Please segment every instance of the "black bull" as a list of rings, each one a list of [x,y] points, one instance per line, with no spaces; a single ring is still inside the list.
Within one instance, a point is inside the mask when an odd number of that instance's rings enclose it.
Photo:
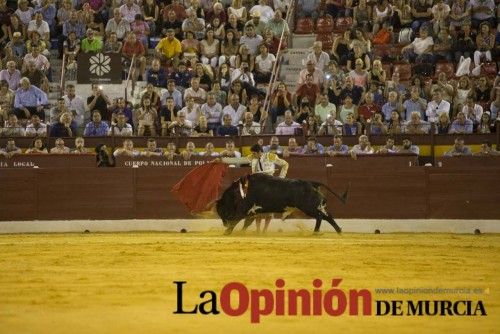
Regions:
[[[224,192],[216,204],[216,210],[226,228],[225,234],[230,234],[241,219],[245,219],[243,231],[249,226],[257,214],[268,213],[283,213],[288,208],[295,208],[300,210],[305,214],[316,219],[315,232],[319,232],[320,226],[323,219],[328,221],[339,234],[341,229],[326,209],[326,197],[320,190],[325,190],[331,193],[343,203],[347,200],[348,188],[341,196],[335,193],[325,185],[318,182],[295,179],[284,179],[260,173],[250,175],[237,180],[228,188]]]

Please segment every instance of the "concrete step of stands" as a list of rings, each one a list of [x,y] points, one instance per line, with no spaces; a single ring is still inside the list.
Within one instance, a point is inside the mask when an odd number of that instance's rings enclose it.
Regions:
[[[309,49],[291,48],[293,49],[289,49],[287,53],[283,56],[284,60],[284,64],[285,64],[297,67],[303,67],[302,61],[307,57],[307,55],[310,51]]]
[[[313,44],[316,39],[316,35],[314,34],[308,34],[304,35],[298,34],[293,34],[292,39],[292,47],[295,48],[309,48],[313,46]]]

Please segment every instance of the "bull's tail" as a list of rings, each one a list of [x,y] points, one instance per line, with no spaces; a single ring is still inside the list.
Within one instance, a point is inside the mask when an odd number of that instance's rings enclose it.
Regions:
[[[348,186],[346,190],[340,195],[335,192],[326,185],[322,183],[313,181],[312,183],[317,187],[321,187],[325,189],[332,194],[341,202],[344,204],[346,203],[348,196],[349,191],[351,186],[351,182],[348,183]]]

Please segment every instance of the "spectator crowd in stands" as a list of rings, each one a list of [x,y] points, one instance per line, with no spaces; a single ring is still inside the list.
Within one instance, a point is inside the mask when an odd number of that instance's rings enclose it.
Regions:
[[[295,11],[288,13],[293,0],[183,0],[63,1],[43,0],[37,1],[19,0],[17,4],[0,0],[0,13],[2,54],[0,76],[0,134],[5,137],[30,136],[72,137],[113,136],[227,136],[268,134],[318,136],[368,135],[387,134],[462,134],[495,132],[500,115],[500,82],[495,61],[499,59],[500,27],[497,23],[500,6],[492,0],[376,0],[297,0]],[[91,95],[85,98],[78,93],[72,83],[66,85],[64,94],[53,107],[48,105],[49,84],[52,80],[51,49],[58,49],[68,72],[75,69],[79,53],[120,53],[126,69],[133,60],[132,81],[145,81],[146,85],[135,104],[123,97],[112,100],[107,96],[105,87],[93,83]],[[268,86],[277,61],[279,49],[286,50],[289,35],[309,25],[311,33],[318,32],[317,40],[303,61],[305,67],[298,75],[296,91],[290,91],[284,81]],[[309,143],[300,152],[331,152]],[[350,151],[371,151],[361,142]],[[134,152],[129,140],[124,142],[123,152]],[[295,17],[296,27],[288,27],[291,15]],[[58,152],[65,152],[64,142],[60,142]],[[389,142],[386,151],[393,151]]]

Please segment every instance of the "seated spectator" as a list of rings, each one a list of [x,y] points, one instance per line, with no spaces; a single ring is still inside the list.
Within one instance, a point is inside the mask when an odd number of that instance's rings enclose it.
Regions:
[[[12,113],[12,109],[14,100],[14,93],[13,91],[9,89],[7,81],[3,80],[0,80],[0,127],[2,126],[7,118],[8,114]]]
[[[342,155],[346,155],[349,153],[349,149],[347,145],[343,144],[341,135],[335,135],[333,138],[333,145],[329,146],[327,149],[326,153],[330,156]]]
[[[169,131],[169,126],[171,122],[177,120],[178,113],[180,109],[174,104],[174,98],[172,97],[167,97],[166,100],[166,104],[161,110],[160,115],[161,135],[163,136],[167,136]]]
[[[261,126],[260,123],[254,121],[253,113],[249,112],[245,112],[241,131],[241,135],[245,136],[252,135],[256,135],[260,134],[261,130]]]
[[[495,128],[495,123],[491,118],[490,112],[487,111],[482,114],[481,120],[477,127],[476,132],[485,134],[490,133],[494,133],[496,129]]]
[[[31,117],[31,122],[27,125],[26,130],[25,132],[26,136],[35,137],[47,137],[47,125],[41,121],[38,115],[34,114]]]
[[[411,92],[410,98],[403,102],[403,111],[405,116],[405,120],[410,120],[411,113],[415,111],[419,112],[421,114],[421,118],[425,118],[425,111],[427,107],[427,101],[420,97],[420,90],[416,87],[412,87]]]
[[[76,34],[75,32],[70,32],[67,39],[64,42],[63,47],[64,53],[68,58],[72,56],[75,60],[78,54],[81,49],[81,43],[79,39],[77,39]]]
[[[479,32],[476,38],[476,44],[478,49],[474,53],[474,63],[476,67],[480,66],[482,62],[481,61],[484,56],[488,62],[492,62],[492,52],[494,48],[495,44],[495,35],[490,32],[490,25],[486,22],[482,22],[479,28]]]
[[[117,36],[118,40],[122,41],[126,37],[127,32],[131,31],[129,22],[123,18],[119,8],[113,8],[113,18],[108,21],[106,25],[105,31],[108,38],[114,32]]]
[[[391,91],[395,91],[399,94],[405,96],[407,95],[407,86],[401,82],[400,81],[400,76],[399,72],[395,71],[392,75],[391,80],[387,80],[385,90],[386,94]],[[377,103],[379,102],[376,97],[375,100]],[[384,103],[379,103],[382,104]]]
[[[471,156],[472,152],[470,148],[469,147],[464,145],[464,139],[460,137],[459,137],[455,139],[453,148],[452,148],[443,155],[446,156]]]
[[[196,153],[196,148],[194,143],[190,141],[188,142],[187,142],[185,150],[184,150],[180,153],[184,160],[187,160],[191,159],[191,158],[199,155],[197,151]]]
[[[358,135],[362,133],[362,127],[360,123],[355,121],[355,119],[354,114],[350,113],[346,116],[346,120],[342,127],[343,136],[344,135]],[[376,114],[379,115],[381,114]]]
[[[320,93],[320,89],[318,85],[314,83],[312,75],[307,75],[304,83],[299,85],[296,92],[296,103],[297,105],[301,104],[302,99],[307,98],[310,107],[313,108],[315,107],[316,101]]]
[[[36,137],[33,140],[32,144],[25,152],[25,154],[48,154],[47,148],[46,148],[42,138]]]
[[[344,123],[346,122],[348,113],[349,114],[353,114],[354,115],[354,119],[357,119],[357,106],[353,103],[353,99],[350,95],[346,95],[343,100],[343,103],[338,110],[338,112],[337,119]]]
[[[221,124],[222,108],[221,104],[216,101],[215,95],[212,91],[207,94],[207,102],[202,105],[200,109],[202,115],[206,116],[208,123],[208,128],[212,130],[216,130]]]
[[[403,122],[400,117],[400,113],[396,111],[391,112],[391,117],[390,119],[387,123],[387,133],[392,134],[399,134],[404,132],[404,127]]]
[[[315,107],[314,112],[315,115],[318,116],[321,122],[325,122],[330,116],[336,117],[336,108],[335,104],[329,102],[327,94],[323,93],[322,92],[319,96],[318,102]]]
[[[302,70],[299,74],[298,84],[299,86],[306,83],[308,75],[309,77],[310,75],[312,79],[312,83],[316,85],[321,88],[322,87],[323,87],[325,77],[323,71],[316,67],[316,61],[313,59],[308,59],[306,62],[306,68]]]
[[[84,131],[84,136],[107,136],[109,131],[109,126],[106,122],[102,120],[100,112],[96,110],[92,111],[92,121],[88,123],[87,124]]]
[[[238,136],[238,129],[237,127],[233,125],[232,118],[231,114],[227,113],[228,114],[223,114],[222,121],[223,119],[223,124],[216,129],[217,136]]]
[[[302,154],[311,155],[320,155],[324,154],[324,148],[322,144],[318,143],[315,137],[309,137],[308,136],[307,141],[302,150]]]
[[[81,41],[81,51],[85,53],[99,53],[103,48],[103,44],[102,39],[99,38],[94,35],[94,31],[91,29],[87,29],[86,33],[86,37]]]
[[[235,146],[234,141],[230,140],[227,140],[225,146],[225,150],[223,150],[220,154],[221,157],[232,157],[239,158],[241,157],[241,153],[240,152],[236,150]]]
[[[199,78],[199,86],[205,90],[205,91],[209,91],[211,87],[214,80],[214,75],[212,69],[209,65],[205,65],[201,63],[197,63],[194,68],[193,74],[198,80]]]
[[[398,153],[407,153],[419,155],[419,147],[415,145],[414,146],[409,138],[404,138],[402,144],[403,144],[401,148]]]
[[[77,127],[76,122],[74,122],[72,114],[69,112],[64,112],[60,117],[58,122],[54,124],[50,127],[50,137],[72,137],[76,136],[77,131]]]
[[[4,137],[18,137],[25,136],[25,130],[15,114],[9,114],[5,123],[3,128],[0,127],[0,134]]]
[[[382,107],[382,113],[384,117],[385,122],[386,121],[390,120],[393,111],[402,112],[403,108],[402,104],[402,100],[403,96],[401,94],[398,99],[398,93],[394,91],[390,91],[388,95],[388,100]]]
[[[287,21],[283,17],[283,13],[279,10],[275,10],[274,15],[272,19],[267,22],[266,28],[271,31],[274,38],[281,38],[283,31],[283,37],[284,41],[282,43],[287,39],[290,33],[289,27]],[[276,3],[282,5],[280,6],[286,5],[287,1],[274,1],[275,9],[277,9]],[[323,70],[319,65],[318,67]],[[322,44],[321,47],[322,50]],[[286,10],[285,13],[286,15]],[[329,55],[328,58],[329,60]]]
[[[84,99],[80,96],[76,95],[75,85],[69,83],[66,87],[66,94],[62,97],[64,101],[68,111],[72,113],[73,119],[77,125],[77,129],[84,128],[84,123],[86,111],[86,107]]]
[[[89,149],[85,147],[85,143],[84,138],[79,136],[75,138],[75,148],[70,151],[71,154],[90,154],[91,152]]]
[[[28,78],[33,86],[39,88],[46,93],[50,92],[49,91],[49,87],[48,80],[46,76],[45,72],[37,68],[35,61],[30,61],[25,64],[24,69],[21,76]]]
[[[134,20],[131,24],[131,29],[134,33],[135,34],[138,41],[141,42],[146,51],[149,47],[148,42],[148,37],[150,34],[150,28],[148,24],[144,19],[141,13],[137,13],[134,18]],[[143,72],[140,73],[144,73],[144,70]]]
[[[429,101],[427,105],[426,114],[428,122],[436,122],[440,113],[445,112],[449,114],[450,110],[450,103],[442,98],[443,90],[439,88],[434,90],[432,94],[433,100]]]
[[[205,146],[205,150],[206,151],[200,152],[200,156],[207,157],[217,157],[221,155],[219,153],[215,151],[213,143],[209,142],[207,142]]]
[[[60,116],[64,113],[69,111],[67,107],[63,98],[62,97],[57,100],[57,104],[53,107],[50,110],[50,124],[55,124],[59,122]]]
[[[219,2],[215,2],[210,10],[206,13],[205,18],[207,22],[213,22],[213,21],[216,17],[221,23],[225,24],[227,20],[227,18],[226,14],[224,10],[224,6],[223,4]]]
[[[345,79],[344,84],[341,88],[337,86],[334,92],[334,95],[338,97],[340,101],[344,101],[347,96],[351,97],[352,101],[352,103],[356,105],[356,106],[360,103],[362,96],[364,92],[363,88],[358,86],[355,86],[352,77],[348,76]]]
[[[494,150],[491,143],[488,141],[484,141],[481,145],[480,151],[473,153],[473,156],[499,156],[500,154],[500,153],[498,150]]]
[[[193,136],[201,137],[208,136],[213,136],[213,130],[208,127],[208,124],[206,116],[202,115],[200,115],[198,121],[197,120],[197,125],[194,129]]]
[[[449,132],[451,134],[471,134],[473,131],[473,122],[465,116],[464,112],[459,112],[456,119],[452,122]]]
[[[283,157],[288,157],[292,155],[301,155],[302,153],[302,149],[297,143],[295,138],[294,137],[290,137],[288,141],[288,145],[283,151]]]
[[[29,119],[31,116],[31,114],[37,114],[41,120],[45,120],[44,105],[48,104],[47,95],[42,91],[38,88],[32,85],[31,84],[29,78],[23,77],[20,81],[20,87],[16,91],[14,102],[14,114],[20,119]]]
[[[271,76],[272,70],[273,70],[276,59],[274,55],[268,52],[268,47],[264,44],[259,46],[260,53],[255,59],[255,83],[269,83]]]
[[[327,118],[321,125],[319,130],[319,134],[322,135],[341,135],[343,130],[343,124],[333,116],[329,115]]]
[[[352,78],[355,86],[361,87],[362,89],[366,89],[368,83],[369,75],[368,71],[364,68],[364,63],[362,59],[360,58],[356,58],[354,62],[354,69],[348,72],[348,76]],[[359,46],[356,47],[359,48]]]
[[[6,146],[4,148],[0,148],[0,156],[5,156],[3,157],[9,158],[13,157],[13,156],[18,154],[22,154],[22,150],[18,147],[16,146],[15,141],[13,138],[9,138],[8,137]]]
[[[115,32],[111,32],[108,37],[105,41],[103,48],[103,52],[106,53],[121,53],[123,45],[123,43],[122,42],[118,40],[117,33]]]
[[[266,145],[262,146],[263,150],[264,153],[271,152],[273,152],[279,155],[283,153],[283,147],[280,146],[279,139],[277,136],[272,136],[270,140],[269,145]]]
[[[419,31],[420,33],[419,37],[415,38],[412,43],[402,48],[402,54],[404,59],[411,63],[419,62],[417,63],[433,63],[434,61],[433,51],[434,41],[431,35],[430,37],[426,27],[421,27]]]
[[[111,124],[116,123],[116,115],[121,112],[122,113],[126,116],[127,120],[128,123],[133,127],[134,127],[133,120],[133,112],[132,108],[128,105],[124,98],[119,98],[115,100],[115,104],[113,108],[112,107],[111,118]]]
[[[127,119],[125,115],[121,112],[119,112],[116,116],[116,124],[112,124],[108,131],[108,136],[118,136],[122,137],[127,136],[133,136],[133,130],[131,125],[127,123]]]
[[[255,5],[249,10],[251,16],[254,13],[259,13],[262,21],[266,24],[274,17],[274,11],[268,4],[267,0],[259,0],[257,5]]]
[[[176,88],[180,91],[183,92],[188,88],[190,87],[190,84],[192,76],[190,72],[187,71],[186,63],[182,61],[180,62],[179,62],[177,70],[175,72],[171,73],[170,78],[174,80]]]
[[[350,151],[351,156],[354,158],[358,155],[361,154],[373,154],[374,150],[371,146],[368,137],[365,135],[361,135],[358,139],[358,144],[354,145]]]
[[[452,39],[447,28],[442,28],[437,35],[433,49],[435,58],[437,60],[443,60],[448,62],[452,62],[454,58],[452,55]]]
[[[378,113],[372,117],[372,119],[368,121],[371,122],[370,127],[370,134],[375,135],[379,135],[386,134],[387,132],[387,127],[383,120],[382,114]]]
[[[276,135],[295,135],[297,129],[301,128],[301,125],[293,120],[292,112],[289,110],[287,110],[284,115],[284,121],[277,126],[276,129]]]
[[[187,18],[182,22],[182,30],[187,37],[187,32],[191,32],[195,35],[196,39],[200,40],[205,37],[205,20],[201,17],[197,17],[196,9],[191,8],[186,9]]]
[[[179,63],[179,59],[182,52],[181,43],[178,39],[174,37],[174,29],[168,29],[165,38],[161,39],[155,48],[156,55],[160,60],[165,61],[169,64],[177,67]]]
[[[385,145],[380,147],[377,152],[379,154],[385,154],[398,153],[398,148],[394,145],[395,143],[394,138],[389,137],[388,139],[387,137],[386,143]]]
[[[480,79],[476,82],[475,95],[476,101],[481,103],[485,103],[490,101],[492,97],[491,96],[491,92],[493,87],[489,84],[488,79],[485,75],[479,78]]]
[[[245,34],[240,38],[240,45],[245,45],[248,49],[249,52],[251,56],[255,56],[257,53],[258,47],[263,41],[263,39],[261,35],[256,34],[255,27],[253,24],[250,24],[245,26],[244,30]]]
[[[375,85],[376,86],[381,88],[385,87],[386,83],[387,75],[386,71],[382,68],[382,63],[379,59],[375,59],[373,63],[373,67],[369,73],[369,77],[368,81]]]
[[[242,118],[244,114],[246,111],[246,107],[240,103],[240,99],[238,95],[236,94],[232,94],[229,99],[230,103],[226,106],[223,108],[222,113],[224,115],[229,114],[231,117],[232,121],[232,125],[237,126]]]
[[[34,16],[34,19],[30,21],[27,28],[28,36],[29,36],[36,31],[44,42],[50,45],[50,30],[49,26],[47,22],[43,20],[43,17],[42,12],[36,12]]]
[[[361,123],[365,126],[367,122],[367,121],[371,120],[374,115],[381,112],[381,111],[378,105],[374,103],[374,94],[370,92],[366,92],[364,100],[364,103],[361,104],[358,109],[358,117]]]
[[[405,133],[410,134],[425,134],[429,133],[430,128],[430,124],[428,122],[421,120],[420,113],[418,112],[413,112],[410,117],[410,119],[405,125]]]
[[[132,140],[130,139],[125,139],[121,148],[117,148],[113,153],[113,156],[116,157],[122,156],[127,157],[137,157],[141,154],[138,150],[134,149],[134,145]]]
[[[64,140],[61,138],[57,138],[55,142],[55,145],[50,151],[51,154],[69,154],[70,152],[70,148],[66,146]]]
[[[187,120],[186,116],[186,112],[181,110],[182,111],[179,111],[177,115],[177,119],[171,122],[168,126],[168,128],[172,135],[183,136],[190,136],[192,133],[193,129],[193,125],[191,121]]]
[[[148,131],[150,136],[156,136],[156,127],[158,119],[158,114],[156,109],[151,103],[151,99],[147,98],[143,98],[141,108],[138,109],[136,113],[137,117],[138,125],[138,136],[144,136]]]
[[[477,125],[481,120],[481,119],[483,112],[483,107],[479,104],[475,103],[474,98],[473,96],[468,96],[466,100],[466,104],[463,106],[462,111],[466,118],[472,121],[473,124]]]
[[[201,114],[200,105],[195,103],[195,101],[193,97],[192,96],[188,96],[186,100],[186,103],[185,107],[181,109],[186,115],[186,119],[188,120],[195,126],[198,124],[198,120]]]
[[[279,82],[271,97],[271,116],[273,126],[278,121],[278,117],[283,118],[285,111],[290,109],[292,105],[292,94],[288,91],[285,83]],[[316,96],[316,93],[313,94]]]
[[[437,134],[448,134],[450,130],[451,122],[449,117],[447,113],[445,112],[443,112],[439,114],[438,122],[436,124],[436,130]]]
[[[212,27],[208,27],[206,31],[206,38],[200,42],[200,53],[201,57],[200,59],[202,63],[206,65],[210,65],[214,68],[216,68],[218,64],[220,46],[218,45],[220,44],[219,40],[215,39],[214,35],[214,31]]]
[[[305,136],[312,136],[312,137],[316,136],[320,134],[320,128],[322,123],[320,123],[319,118],[313,115],[314,114],[309,114],[307,118],[302,122],[303,128],[303,132]]]
[[[146,74],[146,51],[142,42],[138,40],[136,34],[133,32],[129,32],[126,37],[125,41],[122,48],[122,58],[126,67],[129,68],[133,58],[135,55],[135,59],[134,68],[131,69],[132,72],[131,75],[132,80],[136,81],[137,80],[142,81],[143,79],[147,79]]]
[[[168,160],[172,160],[177,157],[179,156],[178,151],[176,146],[173,142],[169,142],[164,153],[164,155],[167,159]]]
[[[297,123],[302,124],[306,124],[309,116],[315,116],[313,110],[309,105],[308,101],[305,97],[303,100],[302,98],[300,105],[298,105],[298,110],[295,112],[294,119]],[[284,121],[284,116],[283,119]]]
[[[317,41],[313,43],[312,51],[307,56],[307,61],[311,60],[312,62],[316,63],[316,67],[320,70],[323,71],[328,70],[328,66],[330,62],[330,57],[327,53],[323,51],[322,47],[323,45],[321,41]],[[281,35],[281,31],[279,35],[280,37]]]
[[[165,87],[165,85],[171,94],[175,88],[175,81],[172,80],[174,84],[174,89],[168,87],[167,83],[167,79],[168,75],[166,70],[161,66],[160,60],[155,58],[151,63],[151,67],[147,70],[146,75],[146,81],[156,87]],[[181,107],[182,103],[178,106]],[[181,100],[182,101],[182,97]]]
[[[227,64],[230,68],[236,68],[236,60],[239,50],[239,39],[236,35],[234,30],[228,29],[226,33],[225,37],[221,44],[221,49],[220,53],[221,55],[219,59],[219,65]],[[228,73],[229,75],[229,70]]]
[[[20,83],[21,75],[20,71],[16,68],[16,62],[12,61],[8,61],[6,65],[7,68],[0,71],[0,80],[5,80],[8,84],[9,89],[13,90],[14,92],[18,88]]]
[[[196,104],[200,105],[206,102],[207,96],[206,90],[200,87],[200,82],[199,78],[195,77],[194,76],[191,80],[191,87],[186,89],[184,92],[184,100],[186,100],[189,98],[193,98],[193,102],[198,103]]]
[[[155,139],[153,138],[149,138],[147,142],[147,146],[145,150],[141,152],[140,153],[141,156],[151,157],[152,156],[161,156],[163,155],[163,151],[161,148],[157,147],[157,143]]]
[[[91,85],[92,90],[92,94],[87,99],[87,106],[88,110],[97,110],[100,112],[103,119],[108,122],[111,122],[111,116],[107,106],[111,106],[111,101],[107,95],[103,92],[102,87],[95,83]]]

